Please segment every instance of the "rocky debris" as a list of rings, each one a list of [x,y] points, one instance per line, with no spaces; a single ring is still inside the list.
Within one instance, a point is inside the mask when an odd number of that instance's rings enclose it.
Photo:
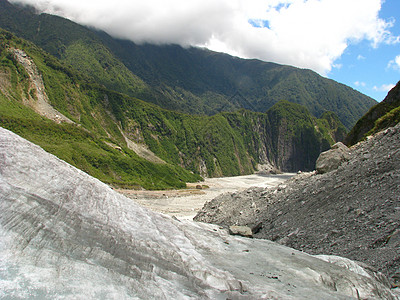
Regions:
[[[35,63],[23,50],[19,49],[11,48],[10,50],[13,54],[17,61],[22,65],[29,76],[30,80],[30,89],[34,91],[35,96],[36,100],[31,97],[29,99],[24,99],[24,102],[38,113],[43,116],[54,121],[54,122],[59,123],[65,122],[68,123],[75,123],[52,107],[49,100],[47,95],[42,77]]]
[[[141,207],[131,200],[117,193],[106,185],[60,160],[8,131],[0,128],[0,287],[0,298],[71,299],[236,299],[396,299],[395,295],[381,282],[369,276],[361,269],[352,270],[337,263],[333,264],[307,254],[266,240],[248,239],[229,235],[227,231],[213,225],[183,221],[179,222]]]
[[[253,237],[268,239],[311,254],[322,254],[337,255],[368,264],[388,277],[393,284],[397,284],[400,270],[400,246],[399,242],[400,214],[400,124],[382,132],[367,140],[352,147],[349,160],[343,162],[337,169],[325,174],[301,173],[274,189],[249,189],[240,193],[224,194],[207,203],[194,219],[198,221],[207,222],[225,226],[238,225],[251,227],[260,222],[263,226]]]
[[[393,280],[392,285],[393,288],[400,288],[400,269],[399,271],[395,273],[392,277]]]
[[[316,162],[316,170],[319,174],[323,174],[332,171],[336,169],[344,162],[350,160],[350,149],[342,143],[338,142],[332,146],[330,150],[321,153]]]
[[[128,148],[132,150],[139,156],[151,162],[162,164],[165,164],[166,162],[157,156],[148,148],[146,144],[142,143],[137,143],[133,141],[134,140],[128,138],[121,128],[120,127],[120,131],[124,138],[127,144]]]
[[[271,164],[270,163],[268,164],[258,164],[257,167],[257,171],[256,173],[261,175],[278,174],[282,174],[282,171],[281,171],[277,168]]]
[[[233,235],[237,235],[245,237],[249,237],[249,238],[253,237],[253,234],[252,229],[246,226],[235,226],[233,225],[229,227],[229,234]]]

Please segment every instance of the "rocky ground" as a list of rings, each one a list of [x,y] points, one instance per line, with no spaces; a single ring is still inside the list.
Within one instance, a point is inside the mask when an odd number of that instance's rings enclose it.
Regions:
[[[70,123],[74,122],[68,118],[52,107],[46,93],[44,84],[43,79],[36,65],[32,59],[23,51],[19,49],[11,49],[14,56],[17,60],[25,69],[30,79],[30,85],[29,89],[36,95],[35,98],[30,97],[23,100],[25,104],[33,109],[41,115],[58,123],[65,122]]]
[[[349,160],[333,171],[323,174],[310,173],[298,175],[276,188],[269,189],[261,188],[254,188],[238,193],[224,194],[207,203],[197,215],[194,220],[228,226],[233,225],[245,225],[253,228],[255,237],[276,241],[284,245],[313,254],[327,254],[343,256],[370,265],[389,277],[394,286],[399,285],[400,263],[400,125],[382,132],[366,141],[352,147]]]

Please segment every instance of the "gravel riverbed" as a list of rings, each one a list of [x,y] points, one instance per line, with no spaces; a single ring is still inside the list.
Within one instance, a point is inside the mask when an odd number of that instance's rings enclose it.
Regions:
[[[295,174],[291,173],[286,173],[275,175],[266,175],[256,174],[241,176],[214,178],[206,178],[205,181],[196,183],[189,183],[187,189],[177,190],[150,191],[142,190],[128,190],[118,189],[117,191],[134,200],[138,203],[154,211],[176,217],[179,219],[192,219],[203,206],[207,202],[224,193],[231,193],[241,191],[251,187],[274,188],[290,178]],[[195,187],[201,185],[201,189]]]

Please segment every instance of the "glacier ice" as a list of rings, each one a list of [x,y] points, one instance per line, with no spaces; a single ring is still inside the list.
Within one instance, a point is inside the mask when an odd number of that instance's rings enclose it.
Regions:
[[[265,240],[249,239],[229,235],[226,231],[216,226],[188,221],[178,221],[166,216],[149,211],[94,178],[47,153],[39,147],[0,127],[0,298],[5,299],[198,299],[332,299],[371,298],[396,299],[384,284],[365,274]]]

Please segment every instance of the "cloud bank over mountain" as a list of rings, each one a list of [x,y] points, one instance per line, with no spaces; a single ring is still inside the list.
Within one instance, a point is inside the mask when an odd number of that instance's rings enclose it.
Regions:
[[[129,39],[137,43],[145,43],[168,44],[175,43],[185,46],[202,46],[215,50],[246,58],[254,58],[311,69],[325,75],[336,66],[334,61],[342,55],[349,44],[367,40],[374,48],[383,43],[398,43],[400,38],[391,34],[390,30],[395,20],[382,20],[378,14],[381,8],[382,0],[228,0],[193,0],[189,1],[179,0],[149,0],[145,1],[129,0],[106,1],[102,0],[13,0],[10,2],[33,5],[40,11],[63,16],[76,22],[101,29],[116,37]]]

